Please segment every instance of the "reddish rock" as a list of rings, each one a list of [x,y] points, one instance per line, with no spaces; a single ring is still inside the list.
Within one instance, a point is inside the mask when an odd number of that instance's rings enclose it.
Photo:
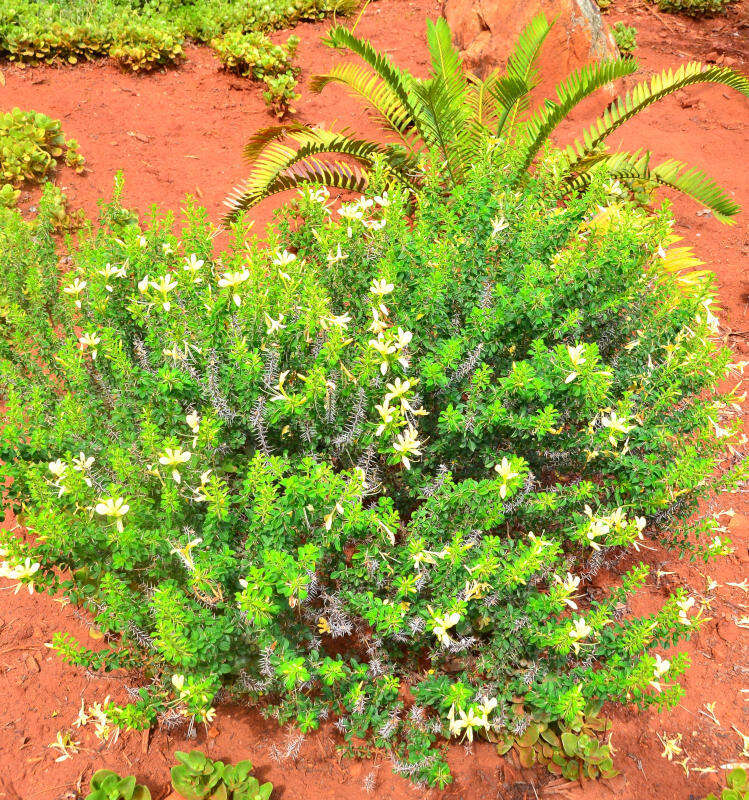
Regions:
[[[484,76],[494,68],[504,66],[520,32],[539,12],[544,12],[549,20],[557,19],[545,41],[540,61],[542,88],[549,88],[565,77],[572,71],[591,61],[618,56],[617,48],[594,0],[443,0],[443,13],[451,28],[455,43],[460,49],[468,68],[480,76]]]

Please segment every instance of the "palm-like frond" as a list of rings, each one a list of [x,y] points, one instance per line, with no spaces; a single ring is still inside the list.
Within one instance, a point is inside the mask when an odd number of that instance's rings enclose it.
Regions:
[[[411,99],[411,87],[415,79],[408,73],[395,67],[386,55],[377,51],[370,43],[355,36],[350,30],[343,26],[337,25],[329,29],[325,43],[332,47],[339,49],[347,49],[358,56],[380,77],[399,100],[410,115],[414,125],[421,135],[418,117],[418,113]]]
[[[250,155],[253,168],[249,177],[231,192],[225,203],[230,209],[226,219],[234,219],[239,212],[250,208],[270,195],[303,185],[312,183],[360,191],[367,185],[369,172],[376,157],[381,157],[391,177],[414,189],[417,181],[416,159],[408,150],[391,145],[383,145],[370,141],[351,137],[345,133],[295,125],[290,127],[274,126],[258,132],[245,149],[245,153]]]
[[[527,111],[531,92],[538,82],[537,61],[543,45],[551,27],[545,15],[541,12],[522,31],[515,47],[508,60],[508,64],[504,76],[489,81],[490,91],[503,109],[496,130],[498,137],[506,127],[512,132],[518,115]]]
[[[704,68],[700,62],[692,62],[681,66],[675,71],[667,70],[647,81],[638,84],[632,91],[617,99],[597,121],[584,133],[582,142],[577,141],[567,149],[568,158],[572,166],[599,147],[610,134],[645,108],[672,93],[691,85],[702,83],[718,83],[734,89],[749,97],[749,78],[724,67],[715,66]]]
[[[675,279],[677,285],[685,293],[702,293],[706,283],[715,275],[709,270],[696,269],[705,264],[694,253],[691,247],[687,246],[676,247],[672,246],[682,240],[674,235],[665,246],[665,253],[657,262],[658,271]]]
[[[595,91],[616,79],[635,71],[638,65],[634,59],[618,59],[587,65],[572,73],[567,79],[557,86],[556,91],[558,102],[547,99],[543,108],[538,110],[529,121],[523,124],[521,133],[523,156],[520,169],[523,173],[528,169],[538,151],[557,125],[565,118],[576,105]]]
[[[396,94],[383,79],[366,66],[347,63],[340,63],[333,66],[327,73],[314,75],[311,80],[310,87],[313,92],[320,93],[328,84],[335,83],[342,85],[366,103],[371,114],[385,129],[399,135],[405,143],[410,144],[408,134],[413,128],[412,116]]]
[[[337,161],[325,162],[314,159],[310,159],[293,172],[277,176],[261,189],[251,184],[250,179],[236,187],[224,201],[229,210],[222,221],[226,224],[235,221],[238,215],[256,205],[263,200],[276,194],[310,185],[322,185],[333,188],[339,188],[361,193],[365,191],[368,184],[368,177],[366,173],[346,163]]]
[[[639,151],[633,153],[621,153],[594,156],[584,161],[585,169],[567,181],[567,190],[572,191],[582,189],[591,181],[593,164],[601,165],[613,177],[629,185],[639,182],[649,183],[672,188],[689,196],[711,210],[716,218],[723,222],[732,223],[731,218],[740,212],[740,206],[730,198],[724,189],[702,171],[688,167],[681,162],[669,159],[654,167],[650,166],[651,153]]]

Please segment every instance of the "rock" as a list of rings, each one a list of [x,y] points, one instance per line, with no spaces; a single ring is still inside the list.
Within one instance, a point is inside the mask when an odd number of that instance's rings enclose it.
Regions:
[[[496,67],[504,66],[520,32],[539,12],[544,12],[549,20],[557,19],[547,37],[539,61],[542,89],[551,88],[572,71],[594,60],[617,57],[617,48],[594,0],[443,0],[443,13],[451,28],[455,43],[461,51],[467,67],[482,77]]]

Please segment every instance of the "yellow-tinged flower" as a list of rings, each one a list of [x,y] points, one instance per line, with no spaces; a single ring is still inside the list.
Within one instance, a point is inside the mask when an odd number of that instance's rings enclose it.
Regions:
[[[391,293],[394,289],[394,284],[390,283],[384,278],[373,280],[369,290],[369,292],[380,298],[381,298]]]
[[[237,286],[249,279],[250,275],[250,271],[246,269],[235,272],[226,272],[218,281],[218,286],[222,288],[229,288],[233,290],[232,298],[235,305],[239,307],[241,304],[241,298],[236,289]]]
[[[449,629],[457,625],[462,616],[457,612],[448,613],[443,615],[435,614],[432,608],[428,607],[429,612],[432,617],[432,631],[439,641],[445,646],[449,645],[451,641],[451,637],[448,633]]]
[[[75,297],[75,304],[77,308],[81,308],[81,303],[80,294],[86,287],[88,283],[84,280],[82,281],[76,277],[73,282],[73,283],[63,288],[63,292]]]
[[[568,636],[572,640],[574,649],[576,653],[579,653],[580,647],[579,642],[587,637],[592,632],[592,628],[586,623],[583,617],[577,617],[573,622],[571,627],[568,632]]]
[[[98,352],[96,348],[102,339],[94,332],[89,332],[79,337],[80,348],[83,352],[87,347],[91,349],[91,356],[92,360],[96,360]]]
[[[159,463],[164,466],[172,467],[172,476],[176,483],[181,483],[181,477],[177,467],[189,461],[192,455],[190,451],[184,451],[180,448],[165,448],[165,453],[159,457]]]
[[[265,319],[267,327],[266,332],[269,336],[287,327],[282,323],[285,318],[284,314],[279,314],[278,320],[274,319],[265,312]]]
[[[68,467],[67,463],[60,459],[54,461],[49,463],[48,466],[49,471],[58,479],[65,477]]]
[[[421,456],[421,443],[418,437],[418,432],[410,423],[406,430],[397,435],[393,443],[393,448],[400,456],[400,462],[404,465],[407,470],[410,469],[411,463],[410,459],[415,456],[417,457]]]
[[[186,421],[191,430],[194,434],[198,434],[200,427],[200,416],[197,411],[194,410],[186,415]]]
[[[678,611],[678,622],[686,627],[690,627],[692,625],[692,621],[688,615],[688,611],[694,606],[695,602],[694,597],[690,597],[678,600],[676,604]]]
[[[192,252],[189,256],[185,257],[185,265],[183,266],[183,270],[193,275],[193,282],[198,283],[202,282],[202,277],[196,274],[201,270],[204,265],[204,260],[198,258],[196,254]]]
[[[161,295],[161,303],[163,310],[169,312],[171,308],[171,303],[168,299],[168,293],[178,286],[175,276],[170,273],[166,273],[155,281],[149,281],[149,286]]]
[[[581,344],[576,346],[567,345],[567,352],[570,360],[573,366],[573,370],[565,379],[565,383],[569,383],[575,380],[578,374],[579,367],[587,362],[583,355],[585,349],[584,345]]]
[[[100,515],[113,518],[115,519],[118,531],[122,532],[124,528],[122,518],[129,510],[129,506],[121,496],[114,498],[109,498],[101,499],[95,507],[95,511]]]
[[[502,478],[503,482],[500,487],[500,495],[503,499],[506,497],[507,489],[507,482],[513,478],[518,477],[520,473],[514,471],[509,460],[505,457],[503,457],[501,463],[495,465],[494,468],[495,472]]]

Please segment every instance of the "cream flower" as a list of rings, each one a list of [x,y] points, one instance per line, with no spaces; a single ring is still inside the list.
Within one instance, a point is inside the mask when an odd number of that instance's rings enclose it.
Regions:
[[[407,470],[410,469],[411,463],[410,458],[421,456],[421,443],[418,438],[418,432],[413,426],[409,424],[408,428],[397,436],[393,443],[393,448],[400,456],[400,462],[404,465]]]
[[[449,645],[452,640],[448,633],[449,629],[457,625],[461,618],[461,616],[458,612],[454,612],[442,615],[438,615],[434,614],[433,610],[429,607],[430,614],[432,614],[432,631],[443,646]]]
[[[229,288],[233,290],[232,298],[236,306],[241,306],[241,298],[236,290],[237,286],[249,279],[250,275],[249,270],[245,269],[234,273],[228,272],[223,275],[218,281],[219,288]]]
[[[96,347],[101,341],[100,337],[94,332],[89,332],[79,337],[80,348],[83,352],[87,347],[91,349],[91,356],[92,360],[96,360],[97,356],[97,351]]]
[[[177,467],[189,461],[192,455],[190,451],[184,451],[180,448],[165,448],[165,453],[159,457],[159,463],[164,466],[172,467],[172,476],[176,483],[181,483],[181,476]]]
[[[149,281],[149,285],[161,295],[161,303],[163,310],[169,312],[171,308],[171,303],[168,299],[168,293],[178,286],[175,276],[170,273],[167,273],[155,281]]]
[[[287,327],[282,323],[285,318],[284,314],[279,314],[278,320],[274,319],[266,313],[264,314],[267,327],[266,332],[269,336]]]
[[[574,369],[565,379],[565,383],[569,383],[575,380],[578,375],[578,370],[580,366],[586,363],[586,359],[582,355],[586,347],[583,344],[575,346],[567,346],[567,352]]]
[[[394,284],[388,282],[383,277],[377,280],[373,280],[372,284],[369,289],[370,293],[371,293],[380,298],[381,298],[391,293],[394,289]]]
[[[129,506],[121,496],[114,498],[109,498],[101,499],[95,507],[95,511],[100,515],[113,518],[115,518],[118,531],[122,532],[124,528],[122,518],[129,510]]]
[[[65,462],[60,459],[54,461],[49,463],[48,466],[49,471],[58,479],[64,478],[67,472],[68,466]]]
[[[586,623],[583,617],[579,617],[574,620],[572,625],[568,632],[568,636],[572,640],[575,653],[579,653],[580,647],[579,642],[587,637],[592,632],[592,628]]]
[[[500,463],[495,465],[494,468],[495,472],[502,478],[503,482],[500,487],[500,496],[504,499],[507,493],[507,482],[513,478],[518,477],[520,473],[513,470],[510,462],[505,456]]]
[[[63,288],[63,292],[75,297],[75,304],[77,308],[81,309],[81,303],[80,294],[86,287],[88,283],[84,280],[82,281],[76,277],[72,284]]]

